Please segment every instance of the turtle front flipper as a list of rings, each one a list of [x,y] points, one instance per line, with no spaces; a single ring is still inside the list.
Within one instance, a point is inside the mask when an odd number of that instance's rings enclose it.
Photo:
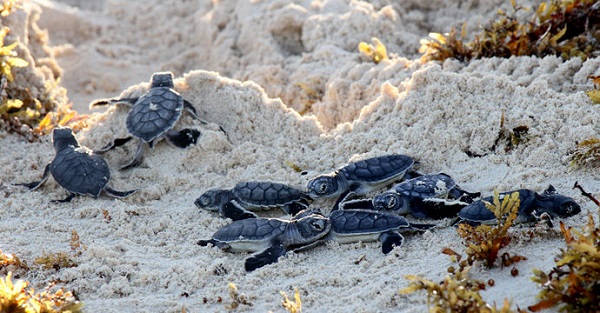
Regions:
[[[47,180],[50,172],[50,163],[48,163],[45,167],[42,178],[40,181],[36,181],[27,183],[23,183],[15,184],[17,186],[24,186],[28,188],[30,190],[34,190],[38,188],[44,184]]]
[[[301,200],[302,201],[293,202],[289,204],[284,205],[281,209],[287,214],[290,214],[291,216],[295,216],[300,212],[305,210],[309,207],[309,203],[307,201]]]
[[[235,200],[231,200],[221,205],[219,213],[224,218],[229,218],[233,220],[233,221],[246,219],[251,218],[257,218],[258,216],[254,213],[245,209]]]
[[[108,99],[99,99],[95,100],[90,103],[89,108],[92,109],[98,106],[112,105],[114,104],[123,103],[131,105],[137,102],[139,98],[123,98],[119,99],[115,98],[112,98]]]
[[[373,199],[371,198],[367,198],[365,199],[358,199],[341,202],[339,205],[339,209],[343,210],[364,209],[371,210],[375,210],[375,208],[373,204]]]
[[[450,191],[449,189],[448,195],[450,198],[462,201],[469,204],[474,202],[475,200],[480,198],[482,193],[478,192],[468,192],[462,189],[457,186],[453,187]]]
[[[389,232],[384,232],[380,235],[379,240],[381,241],[382,245],[382,253],[387,254],[392,251],[394,247],[398,246],[399,247],[403,244],[404,238],[401,234],[396,231],[387,231]]]
[[[49,202],[56,203],[66,203],[71,201],[76,195],[75,193],[69,193],[67,197],[61,200],[52,200]]]
[[[133,137],[129,136],[129,137],[115,139],[114,141],[99,149],[92,151],[96,154],[101,154],[106,152],[115,148],[123,145],[130,141]]]
[[[197,130],[187,128],[180,131],[173,130],[169,131],[164,135],[168,142],[174,146],[181,148],[186,148],[196,143],[201,133]]]
[[[112,197],[119,198],[124,198],[138,191],[138,189],[131,190],[127,191],[118,191],[113,189],[109,187],[106,187],[104,190],[106,194]]]
[[[280,243],[272,245],[265,250],[246,259],[244,266],[246,271],[250,272],[264,266],[269,264],[276,263],[281,256],[285,255],[287,249]]]
[[[350,201],[349,200],[354,198],[357,194],[354,192],[350,190],[342,193],[338,198],[331,211],[334,211],[340,209],[340,207],[341,203],[346,202]]]
[[[184,108],[192,117],[193,118],[200,121],[203,124],[208,124],[207,122],[199,118],[197,111],[191,102],[188,101],[184,99],[183,101],[184,105]]]
[[[127,164],[122,167],[121,166],[121,170],[124,170],[132,168],[140,164],[143,155],[144,147],[144,142],[143,140],[139,140],[138,147],[135,155],[133,159]]]

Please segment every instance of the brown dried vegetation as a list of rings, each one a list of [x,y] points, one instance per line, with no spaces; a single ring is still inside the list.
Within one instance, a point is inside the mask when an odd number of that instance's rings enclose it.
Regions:
[[[453,27],[448,34],[433,33],[429,35],[433,40],[423,39],[419,51],[424,54],[421,58],[423,62],[434,60],[444,61],[449,58],[453,58],[463,61],[474,59],[493,57],[528,56],[536,56],[540,57],[554,55],[567,59],[575,57],[580,57],[584,59],[595,56],[600,49],[600,3],[594,0],[575,0],[565,1],[553,0],[541,3],[536,10],[527,9],[517,6],[515,0],[511,0],[513,12],[509,14],[498,9],[499,19],[488,26],[470,42],[466,42],[466,23],[460,31]],[[530,10],[534,12],[528,21],[520,21],[516,18],[519,10]]]
[[[532,280],[540,285],[542,289],[538,295],[540,301],[528,309],[532,311],[538,311],[555,306],[560,306],[560,311],[575,312],[600,312],[600,227],[596,226],[591,213],[588,217],[588,222],[582,231],[567,227],[561,222],[560,227],[567,245],[566,249],[562,249],[556,260],[556,266],[547,273],[541,270],[535,269]]]

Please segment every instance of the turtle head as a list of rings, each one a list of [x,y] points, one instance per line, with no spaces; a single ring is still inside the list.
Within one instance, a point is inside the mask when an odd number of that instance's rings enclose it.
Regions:
[[[297,219],[292,220],[286,231],[286,240],[290,240],[289,245],[307,245],[322,238],[329,233],[331,226],[331,220],[321,214],[311,214],[296,220]]]
[[[557,217],[563,218],[573,216],[581,212],[581,208],[579,204],[575,202],[573,198],[558,194],[553,194],[551,195],[538,195],[537,199],[538,203],[536,210],[536,214],[541,214],[545,213],[549,214],[552,218]]]
[[[321,175],[309,181],[307,185],[307,192],[310,197],[315,198],[329,198],[334,197],[340,193],[338,181],[335,176],[329,175]]]
[[[214,211],[218,210],[219,206],[221,205],[222,199],[223,189],[210,189],[197,198],[194,203],[198,208]]]
[[[152,75],[151,82],[151,88],[159,87],[163,87],[174,88],[173,77],[173,73],[171,72],[157,72]]]
[[[373,198],[373,205],[376,210],[383,211],[392,211],[402,213],[401,211],[405,210],[406,206],[406,202],[403,196],[396,192],[389,191],[382,194],[378,195]]]
[[[75,147],[79,147],[79,144],[73,133],[71,129],[67,127],[61,127],[53,129],[53,139],[52,139],[55,151],[59,151],[65,148],[70,146]]]

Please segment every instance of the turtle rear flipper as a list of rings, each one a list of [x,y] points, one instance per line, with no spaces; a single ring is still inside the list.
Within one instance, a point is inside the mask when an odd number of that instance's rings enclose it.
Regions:
[[[129,163],[121,167],[121,170],[126,170],[134,167],[140,164],[141,162],[142,157],[144,149],[144,141],[140,139],[138,145],[135,156],[134,157]]]
[[[174,146],[181,148],[186,148],[196,143],[201,133],[197,130],[187,128],[180,131],[176,131],[172,130],[165,133],[164,135],[168,142]]]
[[[113,189],[109,187],[106,187],[104,190],[107,195],[117,198],[124,198],[138,191],[138,189],[131,190],[127,191],[118,191]]]
[[[399,247],[401,246],[404,240],[404,237],[399,233],[395,231],[387,231],[389,232],[385,232],[380,235],[379,239],[382,243],[382,251],[385,255],[392,251],[394,247],[398,246]]]
[[[422,232],[429,230],[433,228],[438,225],[432,224],[428,224],[414,223],[410,223],[410,229],[417,231],[424,231]]]
[[[47,180],[50,172],[50,163],[45,166],[45,167],[42,178],[40,181],[36,181],[27,183],[23,183],[15,184],[15,186],[24,186],[28,188],[30,190],[34,190],[38,188],[44,184]]]
[[[279,243],[271,246],[265,250],[246,259],[244,266],[245,266],[245,270],[249,272],[269,264],[276,263],[281,256],[285,255],[287,249],[283,245]]]
[[[92,151],[96,154],[101,154],[106,152],[115,148],[123,145],[130,141],[133,137],[129,136],[129,137],[122,138],[118,138],[113,141],[100,149]]]
[[[235,221],[244,219],[253,218],[259,217],[254,213],[245,209],[235,200],[231,200],[223,204],[220,208],[220,215],[225,218],[230,218]]]
[[[59,200],[52,200],[49,202],[56,203],[66,203],[71,201],[76,195],[75,193],[69,193],[69,194],[66,198]]]

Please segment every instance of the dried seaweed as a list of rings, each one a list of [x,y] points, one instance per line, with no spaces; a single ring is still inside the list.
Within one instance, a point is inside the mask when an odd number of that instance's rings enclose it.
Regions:
[[[240,294],[238,291],[237,286],[233,283],[230,282],[228,285],[230,298],[231,298],[231,303],[225,306],[227,310],[231,311],[237,308],[241,305],[253,306],[252,305],[251,301],[250,303],[245,295],[246,294]]]
[[[534,277],[531,279],[543,288],[538,295],[539,302],[529,307],[530,310],[535,312],[555,306],[560,306],[560,311],[575,312],[600,312],[600,229],[595,223],[590,213],[586,227],[580,231],[566,226],[561,222],[560,227],[567,245],[566,249],[562,249],[556,260],[555,267],[547,273],[538,269],[534,269]]]
[[[387,60],[388,58],[387,54],[387,50],[384,44],[383,44],[378,38],[374,37],[371,39],[374,45],[364,42],[360,42],[358,47],[359,51],[368,59],[377,64],[383,60]]]
[[[462,27],[460,31],[453,27],[448,34],[429,33],[431,40],[422,38],[419,52],[423,54],[421,60],[425,62],[433,60],[443,61],[449,58],[453,58],[463,61],[475,59],[494,57],[527,56],[536,56],[540,57],[554,55],[567,59],[577,57],[584,59],[596,56],[600,47],[600,3],[594,0],[574,0],[566,1],[554,0],[543,2],[534,10],[517,6],[515,0],[511,0],[513,12],[509,14],[498,9],[498,20],[485,27],[481,33],[476,35],[472,41],[466,43],[466,23]],[[533,11],[533,15],[527,20],[520,22],[516,15],[519,10]]]
[[[485,283],[481,281],[472,279],[469,276],[470,266],[457,271],[453,271],[440,283],[425,279],[415,275],[410,275],[406,277],[410,282],[408,287],[400,291],[401,295],[423,290],[427,292],[427,300],[430,312],[482,312],[493,313],[500,312],[504,313],[515,312],[509,308],[511,305],[509,300],[505,299],[502,308],[497,308],[494,304],[493,306],[484,301],[479,291],[485,289]]]
[[[576,147],[574,151],[570,153],[569,157],[570,161],[570,165],[575,167],[590,166],[600,166],[600,139],[595,137],[584,140],[576,145]]]
[[[63,251],[54,253],[50,253],[43,251],[41,257],[35,258],[34,264],[42,266],[43,269],[51,269],[58,270],[64,268],[77,267],[78,265],[76,258],[80,256],[86,248],[85,246],[81,244],[79,236],[77,232],[73,229],[71,236],[70,244],[71,252],[65,252]]]
[[[281,294],[284,298],[281,303],[284,308],[289,312],[292,313],[301,313],[302,309],[302,304],[298,288],[294,288],[294,301],[291,301],[288,297],[286,293],[282,291],[280,291]]]
[[[36,294],[33,288],[27,289],[29,283],[24,281],[20,280],[15,283],[12,282],[12,273],[9,272],[5,278],[0,280],[0,312],[7,313],[57,313],[62,312],[77,313],[82,312],[83,304],[75,299],[72,293],[61,288],[55,292],[50,292],[52,285],[47,287],[45,291]]]
[[[497,220],[497,225],[480,225],[476,227],[464,223],[459,225],[457,231],[466,247],[465,251],[467,255],[466,264],[473,265],[475,261],[482,261],[487,268],[491,268],[495,266],[495,262],[498,258],[500,249],[506,247],[511,241],[508,231],[516,218],[520,204],[519,193],[515,192],[506,197],[500,203],[499,193],[495,189],[493,197],[493,203],[485,203],[486,207],[493,212]],[[502,266],[507,266],[525,258],[521,256],[511,256],[506,253],[502,255]],[[507,265],[505,259],[513,261]]]
[[[42,86],[35,87],[16,83],[13,68],[22,68],[34,66],[17,55],[16,48],[23,45],[19,38],[10,44],[4,45],[10,31],[9,27],[3,26],[0,30],[0,127],[22,135],[29,141],[33,141],[40,135],[48,134],[55,127],[68,125],[77,130],[86,126],[85,122],[87,116],[80,116],[67,105],[61,105],[57,97],[63,92],[59,85],[61,79],[46,78]],[[0,15],[4,17],[19,9],[17,1],[4,1],[0,11]],[[38,94],[34,94],[31,90],[41,90]]]
[[[29,268],[26,262],[21,260],[19,257],[13,254],[9,254],[5,253],[0,249],[0,274],[5,275],[9,272],[18,273],[25,272],[29,270]]]

